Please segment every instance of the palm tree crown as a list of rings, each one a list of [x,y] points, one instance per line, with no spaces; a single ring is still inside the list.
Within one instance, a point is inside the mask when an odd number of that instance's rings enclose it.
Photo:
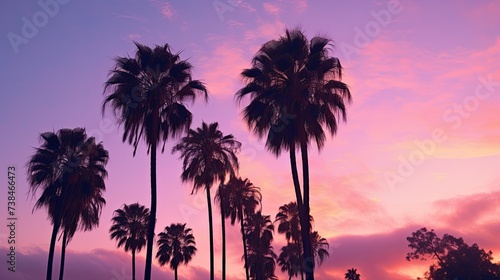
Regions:
[[[345,273],[345,279],[348,280],[360,280],[360,274],[357,273],[357,269],[351,268],[352,269],[348,269],[347,273]]]
[[[192,79],[191,75],[192,65],[185,60],[181,60],[179,53],[172,53],[171,48],[168,44],[151,48],[135,42],[137,49],[134,57],[119,57],[115,59],[115,67],[105,85],[106,96],[102,106],[103,113],[108,105],[118,117],[118,122],[124,126],[123,140],[134,146],[134,153],[141,138],[145,141],[148,147],[148,152],[154,144],[155,148],[161,141],[166,142],[169,138],[181,135],[189,129],[192,119],[192,114],[185,106],[185,102],[194,102],[197,96],[201,94],[204,98],[208,98],[207,91],[202,82]]]
[[[256,134],[262,137],[267,134],[266,147],[278,156],[282,149],[289,150],[292,144],[308,143],[312,137],[320,149],[324,144],[325,133],[322,127],[326,126],[332,136],[337,130],[337,121],[339,116],[345,119],[346,115],[344,100],[351,101],[350,92],[346,84],[340,81],[342,74],[342,68],[340,62],[337,58],[329,56],[329,47],[332,41],[320,36],[312,38],[310,43],[300,29],[286,30],[286,35],[276,40],[272,40],[264,44],[252,60],[253,68],[243,70],[242,75],[248,84],[236,93],[236,97],[241,100],[247,95],[251,95],[251,102],[244,110],[244,118]]]
[[[164,231],[158,234],[159,239],[157,240],[158,250],[156,257],[162,266],[168,263],[170,264],[170,268],[175,271],[175,279],[177,279],[177,269],[180,264],[188,264],[197,251],[195,239],[190,228],[186,228],[186,224],[181,224],[172,224],[166,227]]]
[[[300,243],[301,237],[301,229],[299,215],[299,211],[298,206],[296,202],[292,202],[280,206],[279,211],[276,216],[275,222],[279,223],[278,224],[278,233],[285,234],[287,242]],[[311,224],[314,218],[310,215],[309,223],[311,229]]]
[[[216,194],[216,200],[220,201],[225,206],[226,212],[226,218],[230,218],[231,224],[234,225],[236,221],[240,221],[240,217],[246,217],[246,216],[254,213],[257,206],[261,204],[262,196],[259,188],[253,185],[247,178],[243,180],[243,179],[233,176],[229,180],[226,184],[222,184],[219,188]]]
[[[192,181],[193,185],[192,194],[202,188],[209,188],[217,181],[223,183],[227,175],[234,176],[239,167],[238,160],[236,154],[241,147],[241,143],[235,140],[234,135],[224,135],[218,128],[218,122],[208,124],[203,122],[201,127],[196,130],[190,129],[187,136],[181,138],[178,144],[173,147],[172,152],[180,152],[183,159],[183,171],[181,175],[182,182]]]
[[[126,252],[131,251],[140,252],[142,248],[146,245],[147,228],[149,219],[149,209],[138,203],[134,203],[129,205],[124,204],[122,208],[114,211],[114,215],[112,219],[113,223],[109,231],[111,239],[117,239],[117,247],[123,247]]]

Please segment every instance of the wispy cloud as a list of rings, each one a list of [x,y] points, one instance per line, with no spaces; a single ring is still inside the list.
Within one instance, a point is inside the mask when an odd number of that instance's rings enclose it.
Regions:
[[[174,16],[176,13],[171,4],[168,2],[160,0],[151,0],[151,2],[155,8],[159,9],[159,10],[164,17],[170,20],[172,20]]]
[[[280,8],[275,4],[269,2],[265,2],[262,4],[265,11],[270,14],[274,15],[278,15],[280,12]]]

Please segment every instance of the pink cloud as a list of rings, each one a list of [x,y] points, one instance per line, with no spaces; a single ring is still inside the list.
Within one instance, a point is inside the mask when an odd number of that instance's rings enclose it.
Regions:
[[[468,232],[473,231],[487,224],[495,223],[495,222],[500,214],[500,191],[492,191],[494,192],[471,194],[473,195],[461,196],[444,200],[439,200],[434,203],[434,208],[441,214],[439,219],[444,225],[452,226],[463,231]]]
[[[228,41],[226,42],[222,42],[207,56],[201,57],[199,65],[201,79],[206,83],[211,95],[217,96],[232,97],[239,88],[241,82],[238,78],[238,74],[249,65],[249,60],[246,56],[244,50],[237,43]]]
[[[263,5],[264,10],[268,13],[276,16],[277,15],[280,13],[280,8],[276,5],[272,3],[268,2],[264,2]]]
[[[162,15],[166,18],[170,20],[172,20],[176,12],[175,11],[172,6],[169,2],[165,2],[161,0],[151,0],[152,4],[156,7],[155,8],[159,9]]]
[[[64,275],[66,279],[107,279],[118,280],[131,279],[131,255],[123,252],[101,249],[96,249],[89,252],[82,252],[70,250],[66,251],[65,271]],[[20,250],[16,252],[17,259],[16,272],[13,273],[4,268],[0,272],[0,279],[24,280],[39,279],[41,276],[46,274],[47,251],[35,247],[30,249]],[[184,266],[179,268],[179,275],[188,279],[208,279],[209,275],[206,269],[194,266]],[[152,271],[152,276],[156,279],[173,279],[173,272],[168,268],[161,268],[154,264]],[[136,256],[136,277],[141,278],[144,273],[144,264],[145,260],[143,256]],[[54,277],[59,274],[60,251],[57,249],[55,254],[53,270]],[[2,255],[6,255],[8,250],[4,247],[0,247],[0,251]]]

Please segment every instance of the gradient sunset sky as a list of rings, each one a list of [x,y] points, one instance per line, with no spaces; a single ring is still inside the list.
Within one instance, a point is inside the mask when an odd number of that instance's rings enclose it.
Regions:
[[[157,0],[67,1],[43,0],[38,1],[1,1],[0,41],[1,127],[0,164],[4,178],[0,192],[0,220],[6,224],[7,166],[17,167],[16,244],[17,272],[7,271],[7,226],[0,227],[0,279],[42,279],[45,271],[52,227],[44,210],[32,211],[36,199],[28,195],[25,164],[40,144],[39,133],[83,126],[110,152],[105,206],[99,228],[90,232],[77,232],[67,249],[65,275],[67,279],[130,279],[130,254],[116,248],[108,233],[113,212],[124,204],[137,202],[150,207],[149,159],[144,145],[139,145],[136,157],[131,146],[121,142],[122,129],[116,127],[113,115],[100,116],[104,85],[115,57],[135,54],[134,41],[150,46],[168,44],[194,65],[193,77],[206,83],[211,97],[207,104],[200,102],[188,108],[194,113],[193,128],[216,120],[225,134],[232,134],[242,143],[240,175],[262,189],[263,213],[275,217],[278,207],[295,199],[287,155],[276,158],[266,151],[262,142],[251,134],[240,116],[241,108],[234,101],[234,93],[243,86],[240,76],[242,69],[250,67],[251,58],[262,44],[283,34],[286,28],[301,27],[309,38],[318,34],[334,39],[333,55],[339,58],[344,67],[344,80],[350,87],[354,101],[348,108],[348,122],[341,124],[337,136],[329,139],[320,154],[314,147],[310,150],[311,202],[314,227],[330,244],[330,257],[317,271],[317,279],[342,279],[347,269],[356,267],[364,280],[407,280],[422,276],[431,262],[405,261],[408,249],[406,237],[421,227],[434,228],[439,236],[447,233],[463,237],[466,242],[494,252],[495,261],[500,261],[500,70],[500,1],[434,1],[426,0],[374,1],[250,0],[169,1]],[[195,235],[198,252],[189,266],[178,269],[181,279],[207,279],[209,264],[208,227],[205,196],[201,193],[190,195],[191,185],[180,183],[181,163],[178,157],[167,152],[158,157],[158,192],[157,233],[173,222],[187,223]],[[238,227],[228,226],[228,279],[243,279],[242,246]],[[221,275],[219,211],[214,207],[216,259],[216,274]],[[155,260],[153,271],[154,279],[174,279],[169,267],[159,267]],[[137,276],[143,278],[145,247],[137,259]],[[285,236],[275,233],[275,253],[285,244]],[[59,270],[60,241],[56,249],[54,276]],[[42,5],[49,2],[56,3],[46,12]],[[169,151],[175,142],[171,140],[165,150]],[[279,279],[286,278],[277,268]]]

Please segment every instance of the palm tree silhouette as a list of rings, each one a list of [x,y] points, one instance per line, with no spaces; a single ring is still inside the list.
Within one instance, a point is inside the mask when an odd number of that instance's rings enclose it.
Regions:
[[[283,272],[287,271],[290,277],[298,276],[300,274],[303,279],[304,270],[302,265],[303,261],[303,254],[300,222],[297,203],[291,201],[290,203],[280,206],[279,211],[276,217],[275,223],[278,222],[278,232],[285,235],[288,244],[282,248],[278,260],[278,262]],[[312,248],[315,265],[321,265],[325,258],[329,256],[328,249],[328,244],[327,240],[319,236],[318,232],[315,231],[310,233]],[[312,228],[313,217],[310,214],[309,219],[310,228]]]
[[[320,266],[329,255],[328,251],[329,247],[328,241],[324,238],[319,235],[317,231],[313,231],[310,235],[313,254],[315,262],[315,265]]]
[[[59,230],[63,228],[63,249],[62,253],[60,277],[63,277],[65,247],[78,228],[85,230],[89,230],[98,225],[99,216],[105,201],[102,197],[105,186],[104,180],[107,175],[106,166],[109,156],[101,143],[95,143],[95,138],[87,136],[85,129],[81,128],[73,129],[60,129],[57,133],[47,132],[40,134],[42,143],[27,163],[27,178],[30,185],[30,191],[34,197],[38,191],[42,191],[33,209],[46,207],[53,227],[49,251],[46,279],[52,279],[52,268],[56,238]]]
[[[115,210],[112,220],[113,223],[109,231],[110,235],[110,239],[115,239],[117,242],[117,248],[124,247],[125,252],[132,251],[132,279],[135,279],[135,256],[136,252],[140,252],[141,250],[146,244],[147,231],[150,214],[148,208],[138,203],[134,203],[129,205],[124,204],[122,208]]]
[[[276,216],[275,222],[278,222],[278,233],[285,234],[287,242],[300,243],[301,237],[301,228],[299,214],[299,210],[296,202],[292,202],[280,206],[279,211]],[[309,228],[312,228],[311,224],[313,220],[313,216],[309,215]]]
[[[246,241],[244,227],[244,219],[255,212],[258,205],[261,204],[262,196],[260,192],[260,188],[256,187],[247,179],[243,179],[232,176],[226,184],[221,184],[216,194],[215,199],[220,202],[221,208],[221,214],[224,218],[222,220],[222,224],[224,229],[225,219],[230,217],[231,225],[234,225],[239,220],[241,230],[244,254],[245,269],[246,279],[249,280],[249,274],[247,265],[248,261]],[[225,239],[223,236],[223,248],[225,248]],[[224,249],[223,250],[223,256],[225,256]]]
[[[245,86],[236,93],[236,97],[240,101],[246,96],[250,96],[251,101],[244,109],[244,118],[252,130],[260,137],[267,137],[266,146],[274,155],[279,156],[282,150],[289,151],[291,167],[295,193],[301,219],[301,233],[305,258],[307,264],[306,275],[308,280],[314,279],[314,264],[311,245],[308,236],[310,231],[307,221],[310,212],[309,199],[310,201],[309,178],[308,149],[311,141],[315,141],[319,151],[324,145],[326,137],[324,127],[334,136],[337,131],[339,118],[346,119],[346,112],[345,101],[351,101],[351,94],[346,84],[341,82],[342,70],[341,64],[337,58],[329,56],[329,48],[331,40],[320,36],[314,37],[309,41],[300,29],[287,30],[284,35],[277,40],[271,40],[263,45],[252,60],[252,68],[243,71],[242,75],[246,82]],[[303,200],[298,176],[295,152],[298,148],[301,153],[303,174]]]
[[[135,42],[137,49],[134,57],[119,57],[115,59],[115,66],[105,84],[104,91],[106,96],[102,105],[103,116],[108,105],[116,115],[118,123],[124,127],[123,140],[134,146],[134,156],[140,140],[144,140],[146,144],[148,153],[151,152],[151,175],[151,198],[150,217],[148,228],[145,273],[144,279],[150,280],[151,274],[153,239],[156,220],[157,197],[156,186],[156,154],[159,144],[163,141],[163,150],[167,140],[181,135],[189,129],[192,121],[192,113],[184,106],[187,101],[193,102],[199,93],[208,99],[206,87],[199,80],[192,80],[191,72],[192,68],[191,64],[184,60],[180,59],[179,53],[174,54],[168,44],[151,48]]]
[[[275,269],[277,256],[275,254],[271,245],[273,237],[274,226],[269,216],[263,216],[260,211],[259,211],[248,216],[245,220],[245,226],[248,250],[248,265],[250,273],[250,278],[260,280],[277,279],[274,273]]]
[[[202,188],[206,189],[207,199],[209,224],[210,246],[210,270],[211,280],[214,280],[214,257],[213,230],[212,211],[210,189],[216,182],[223,183],[227,175],[234,176],[239,168],[238,160],[235,153],[241,148],[241,143],[235,140],[232,135],[224,135],[218,128],[218,122],[208,124],[203,122],[201,127],[195,130],[190,129],[187,136],[181,138],[178,144],[173,147],[172,152],[180,152],[183,159],[183,170],[181,177],[183,182],[193,181],[192,194]]]
[[[300,239],[299,242],[288,243],[286,246],[282,247],[281,252],[278,258],[278,264],[283,272],[287,272],[290,278],[298,276],[300,274],[303,280],[304,270],[302,266],[303,258],[302,252],[302,248],[300,245]],[[316,266],[320,266],[329,255],[328,251],[329,245],[326,239],[321,237],[318,232],[314,231],[310,235],[314,259]]]
[[[281,252],[277,260],[278,264],[281,268],[281,272],[287,272],[290,280],[292,277],[296,277],[300,274],[303,279],[303,269],[301,268],[302,258],[301,253],[302,249],[299,243],[287,243],[287,245],[281,248]]]
[[[157,242],[158,247],[158,251],[156,256],[161,266],[169,263],[171,268],[174,272],[175,280],[178,280],[177,270],[179,265],[183,263],[187,265],[195,254],[197,250],[194,236],[193,236],[191,228],[186,228],[186,224],[172,224],[166,227],[164,231],[158,234],[159,238]]]
[[[357,269],[351,268],[352,269],[348,269],[347,273],[345,273],[345,279],[348,280],[360,280],[360,274],[357,273]]]
[[[65,259],[65,255],[66,247],[69,243],[74,235],[78,227],[79,228],[84,231],[89,231],[96,227],[98,227],[101,210],[105,204],[105,200],[102,198],[100,190],[95,193],[95,197],[92,197],[89,203],[83,203],[86,204],[84,208],[80,214],[75,216],[68,224],[60,224],[63,231],[63,238],[61,252],[61,262],[60,269],[59,280],[63,279]]]

